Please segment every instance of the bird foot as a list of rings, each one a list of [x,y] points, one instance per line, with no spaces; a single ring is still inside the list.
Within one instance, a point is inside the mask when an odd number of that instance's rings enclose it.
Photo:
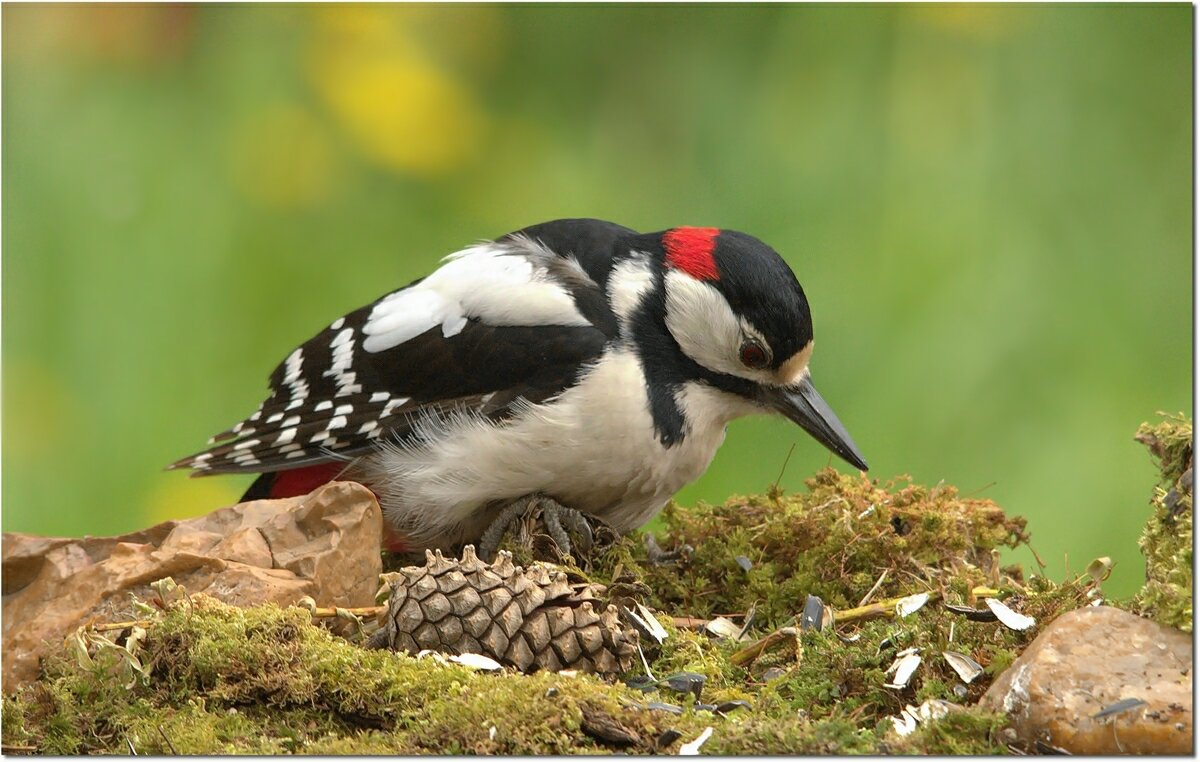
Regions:
[[[577,510],[563,505],[544,495],[536,493],[515,500],[508,504],[488,527],[479,542],[480,556],[486,559],[493,558],[505,534],[511,529],[515,529],[514,535],[518,544],[533,547],[539,518],[544,530],[544,535],[550,539],[559,558],[571,555],[574,549],[585,555],[596,546],[597,533],[601,535],[604,545],[609,544],[609,535],[616,536],[609,527],[598,519],[586,516]],[[576,544],[572,546],[571,535],[576,538]]]

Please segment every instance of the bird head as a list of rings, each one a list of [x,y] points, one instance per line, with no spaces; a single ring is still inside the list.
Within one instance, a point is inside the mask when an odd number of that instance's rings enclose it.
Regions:
[[[664,325],[681,353],[698,367],[700,380],[748,401],[761,410],[782,414],[797,424],[829,450],[863,471],[868,467],[844,426],[814,387],[809,370],[814,344],[809,301],[791,269],[777,252],[759,240],[741,232],[712,228],[680,227],[647,236],[654,245],[662,269],[661,310]]]

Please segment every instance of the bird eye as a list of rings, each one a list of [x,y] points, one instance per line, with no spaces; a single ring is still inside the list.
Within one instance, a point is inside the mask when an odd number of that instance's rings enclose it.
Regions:
[[[765,348],[755,340],[751,339],[747,339],[741,346],[740,351],[740,360],[746,366],[753,369],[760,369],[766,366],[769,361],[769,356]]]

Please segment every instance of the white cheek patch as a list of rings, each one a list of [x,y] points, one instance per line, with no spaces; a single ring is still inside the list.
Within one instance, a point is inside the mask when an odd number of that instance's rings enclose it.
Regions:
[[[665,275],[666,323],[669,331],[686,354],[701,365],[712,371],[745,377],[750,372],[736,360],[743,334],[742,325],[722,295],[710,285],[677,271],[670,271]]]
[[[534,264],[529,258],[513,253],[513,247],[488,242],[451,255],[440,268],[418,284],[387,296],[376,305],[363,328],[365,350],[373,353],[387,350],[440,325],[446,338],[459,334],[471,317],[494,326],[590,325],[577,308],[569,292],[549,277],[545,268]]]

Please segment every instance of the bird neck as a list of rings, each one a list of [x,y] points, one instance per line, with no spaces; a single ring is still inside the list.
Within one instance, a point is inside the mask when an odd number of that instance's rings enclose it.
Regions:
[[[693,383],[712,388],[716,392],[725,392],[747,402],[756,396],[756,387],[751,381],[715,372],[703,367],[684,352],[668,329],[665,321],[666,307],[664,283],[660,272],[654,280],[654,286],[646,292],[629,320],[624,322],[622,339],[636,354],[644,370],[650,410],[660,442],[666,447],[673,447],[687,436],[691,422],[680,400],[686,384]],[[730,418],[745,412],[746,406],[733,403],[730,407]]]

